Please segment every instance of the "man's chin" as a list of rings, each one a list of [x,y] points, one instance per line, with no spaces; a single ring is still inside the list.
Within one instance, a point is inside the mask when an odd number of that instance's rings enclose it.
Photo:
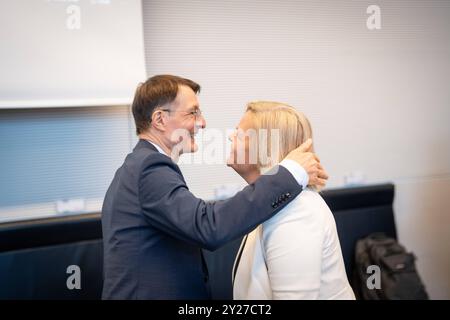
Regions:
[[[198,145],[195,143],[196,142],[191,140],[190,142],[186,143],[180,143],[176,145],[173,149],[173,151],[177,153],[179,155],[189,153],[194,153],[198,151]]]
[[[198,146],[195,141],[193,141],[188,145],[183,147],[181,153],[194,153],[198,151]]]
[[[193,153],[194,153],[198,151],[198,146],[194,141],[191,145],[190,151],[188,152]]]

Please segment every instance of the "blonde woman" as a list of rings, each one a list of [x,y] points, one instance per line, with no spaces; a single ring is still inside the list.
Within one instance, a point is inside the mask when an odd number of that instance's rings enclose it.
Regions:
[[[276,215],[259,226],[244,238],[237,255],[233,269],[233,289],[234,299],[356,299],[348,282],[335,223],[332,213],[317,191],[308,187],[289,204]],[[291,106],[277,102],[259,101],[248,104],[246,111],[234,133],[230,137],[232,146],[228,164],[251,185],[262,173],[279,162],[292,150],[313,136],[308,118]]]

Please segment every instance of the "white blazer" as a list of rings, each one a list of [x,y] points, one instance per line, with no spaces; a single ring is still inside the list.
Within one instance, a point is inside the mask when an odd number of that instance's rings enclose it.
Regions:
[[[323,199],[317,192],[307,188],[276,215],[258,227],[243,239],[233,267],[233,291],[234,299],[242,300],[249,299],[255,300],[276,299],[356,299],[347,279],[342,254],[335,223],[332,213]]]

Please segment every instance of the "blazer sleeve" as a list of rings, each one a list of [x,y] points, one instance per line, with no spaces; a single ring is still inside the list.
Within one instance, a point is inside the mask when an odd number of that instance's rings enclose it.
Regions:
[[[149,157],[144,161],[139,182],[139,199],[142,211],[151,225],[172,236],[209,250],[214,250],[228,242],[251,231],[258,225],[274,215],[299,194],[302,188],[287,169],[277,165],[270,173],[261,176],[255,183],[247,186],[233,197],[225,201],[207,202],[194,196],[189,190],[175,164],[167,160],[161,155]]]

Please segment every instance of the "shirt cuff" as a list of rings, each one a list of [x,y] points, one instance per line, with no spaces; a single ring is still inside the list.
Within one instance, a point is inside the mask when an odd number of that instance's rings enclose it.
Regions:
[[[304,190],[307,186],[309,181],[309,177],[306,172],[304,168],[299,164],[293,160],[288,159],[284,159],[278,164],[286,168],[293,176],[300,186],[301,184]]]

